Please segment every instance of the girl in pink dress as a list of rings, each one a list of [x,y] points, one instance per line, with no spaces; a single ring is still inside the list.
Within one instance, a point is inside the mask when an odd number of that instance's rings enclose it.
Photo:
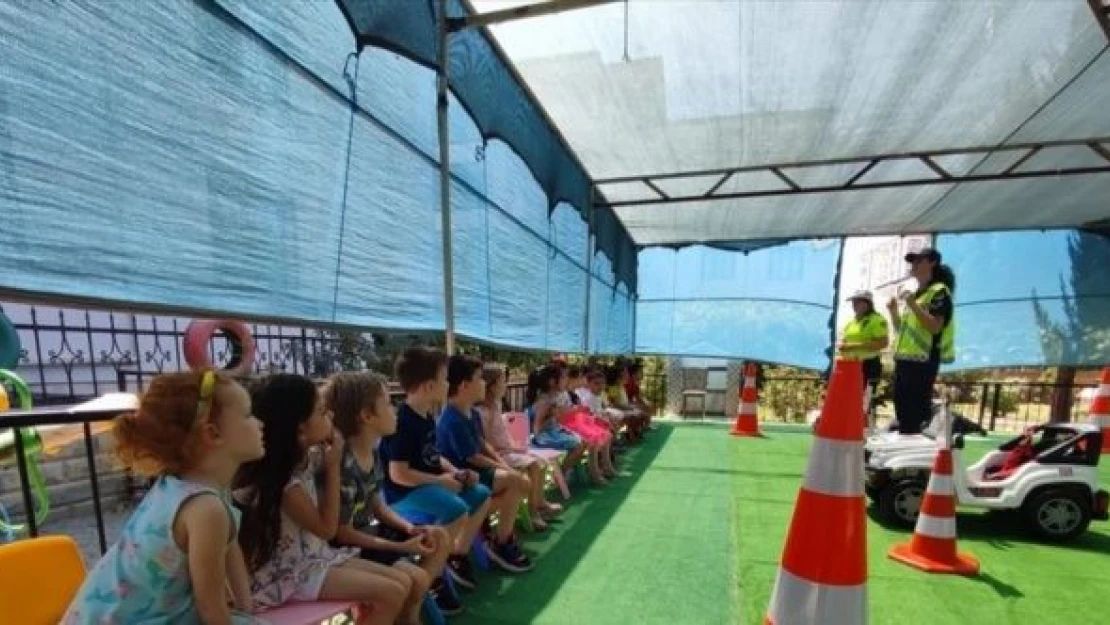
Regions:
[[[558,365],[559,376],[556,388],[555,401],[557,419],[562,426],[578,435],[589,446],[588,471],[593,482],[604,485],[617,474],[611,460],[611,451],[612,435],[608,427],[593,416],[588,407],[576,404],[568,390],[569,374],[568,369],[562,365]]]

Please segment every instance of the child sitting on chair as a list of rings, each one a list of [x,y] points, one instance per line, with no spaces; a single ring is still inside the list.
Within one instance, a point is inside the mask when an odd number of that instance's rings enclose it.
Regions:
[[[255,604],[273,608],[292,601],[349,601],[372,605],[368,617],[359,622],[368,625],[416,624],[421,601],[411,598],[412,581],[404,572],[357,558],[357,550],[332,548],[329,544],[338,531],[340,474],[344,440],[335,430],[314,382],[300,375],[278,374],[264,379],[252,394],[254,411],[264,424],[265,455],[260,460],[244,465],[236,481],[236,497],[244,507],[244,520],[239,534],[247,562],[253,573],[251,589]]]
[[[124,464],[137,473],[157,478],[131,517],[118,540],[99,561],[80,588],[62,622],[68,625],[112,623],[253,623],[258,621],[229,607],[227,590],[230,585],[235,607],[242,612],[251,612],[249,580],[236,534],[239,517],[229,500],[228,490],[239,465],[263,456],[263,440],[260,422],[251,415],[251,401],[245,390],[230,378],[210,370],[156,376],[142,397],[137,412],[117,418],[114,425],[117,453]]]
[[[478,481],[478,473],[455,466],[441,455],[437,446],[435,413],[445,402],[448,388],[446,356],[442,351],[424,347],[412,347],[404,351],[397,361],[396,374],[407,397],[398,410],[396,432],[382,439],[379,447],[380,461],[384,469],[384,492],[387,503],[402,517],[411,522],[444,526],[450,535],[453,548],[447,563],[447,572],[457,584],[469,589],[475,587],[476,582],[469,558],[470,549],[490,509],[490,490]]]
[[[340,512],[335,544],[360,548],[361,558],[399,569],[411,578],[414,595],[420,596],[430,589],[441,614],[452,615],[459,613],[462,607],[452,588],[440,577],[451,550],[450,537],[443,527],[416,525],[401,517],[386,504],[380,494],[382,478],[381,467],[377,463],[377,445],[381,438],[395,432],[397,421],[384,378],[372,372],[344,372],[332,376],[325,388],[325,404],[333,416],[335,426],[346,440],[340,471]],[[420,557],[419,567],[406,558]]]
[[[557,504],[548,502],[545,497],[545,475],[547,463],[541,458],[528,452],[526,443],[520,450],[514,443],[503,416],[501,406],[507,389],[505,369],[497,365],[488,365],[484,368],[485,396],[483,402],[477,408],[482,418],[482,432],[487,443],[491,445],[493,453],[508,466],[521,471],[527,475],[531,486],[528,502],[534,528],[539,531],[547,529],[547,521],[553,520],[563,509]]]
[[[513,470],[499,458],[481,435],[481,417],[474,406],[486,397],[481,361],[470,356],[454,355],[448,361],[448,403],[443,410],[436,428],[436,439],[439,450],[453,465],[477,472],[480,483],[492,492],[493,507],[498,513],[496,536],[489,550],[490,559],[504,570],[515,573],[525,572],[532,568],[532,564],[513,539],[513,526],[518,506],[531,487],[527,477]]]
[[[568,475],[587,452],[589,447],[577,434],[565,428],[559,423],[556,411],[556,396],[559,392],[560,370],[555,364],[548,364],[532,372],[529,377],[526,395],[526,401],[532,424],[532,442],[537,447],[567,452],[562,462],[561,470]]]
[[[561,425],[576,434],[587,443],[589,450],[587,460],[588,471],[595,484],[603,485],[616,475],[611,456],[611,446],[613,439],[608,423],[594,417],[588,407],[576,403],[577,396],[572,394],[570,371],[576,369],[555,363],[560,375],[557,387],[559,392],[555,395],[556,415]],[[580,378],[580,370],[576,371]]]
[[[622,412],[626,426],[626,437],[629,442],[636,442],[642,439],[646,426],[645,419],[640,410],[629,401],[625,386],[629,379],[629,371],[625,364],[618,362],[609,368],[606,375],[607,386],[606,395],[609,406]]]

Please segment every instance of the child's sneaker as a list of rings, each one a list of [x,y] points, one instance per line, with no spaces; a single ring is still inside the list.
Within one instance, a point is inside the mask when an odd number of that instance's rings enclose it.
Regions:
[[[463,612],[463,607],[459,598],[449,584],[441,577],[436,579],[430,591],[439,610],[444,616],[453,616]]]
[[[446,572],[451,575],[454,582],[467,589],[473,589],[477,586],[472,566],[468,556],[453,555],[447,561]]]
[[[527,572],[533,568],[533,564],[514,542],[510,541],[503,544],[499,544],[491,543],[488,547],[489,558],[500,567],[508,572],[517,573]]]

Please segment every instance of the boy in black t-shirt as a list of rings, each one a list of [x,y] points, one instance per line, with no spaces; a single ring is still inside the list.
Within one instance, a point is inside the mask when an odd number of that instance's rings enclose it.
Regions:
[[[399,409],[396,432],[382,439],[379,450],[380,460],[384,469],[384,492],[386,500],[396,512],[411,522],[445,526],[454,542],[453,554],[448,561],[448,571],[457,583],[467,588],[473,588],[475,583],[468,556],[469,550],[489,510],[490,490],[480,483],[476,472],[456,467],[438,452],[436,437],[436,426],[433,415],[446,399],[447,391],[446,355],[439,350],[422,347],[414,347],[406,350],[397,361],[396,375],[407,397]]]

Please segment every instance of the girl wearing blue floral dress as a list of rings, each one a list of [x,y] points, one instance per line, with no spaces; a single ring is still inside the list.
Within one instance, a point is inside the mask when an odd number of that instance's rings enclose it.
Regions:
[[[254,623],[247,570],[237,541],[238,513],[230,504],[228,489],[241,464],[263,456],[262,426],[251,414],[250,398],[240,384],[212,370],[157,376],[141,399],[137,412],[119,417],[113,426],[120,460],[135,473],[157,478],[116,541],[87,577],[62,621],[66,625],[221,625]]]

